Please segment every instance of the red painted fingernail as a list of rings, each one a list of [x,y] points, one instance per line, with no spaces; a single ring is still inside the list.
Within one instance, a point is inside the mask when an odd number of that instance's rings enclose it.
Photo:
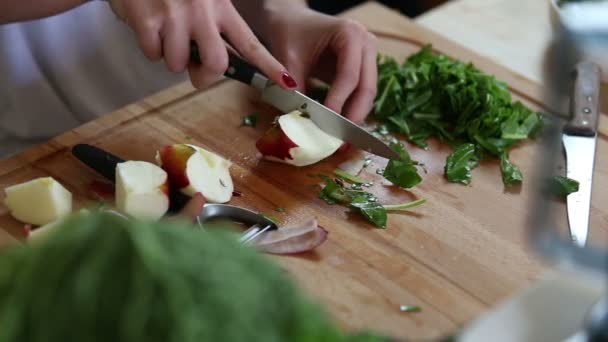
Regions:
[[[297,83],[294,78],[291,77],[287,72],[283,72],[282,75],[282,80],[285,86],[286,86],[289,88],[295,88],[297,87]]]

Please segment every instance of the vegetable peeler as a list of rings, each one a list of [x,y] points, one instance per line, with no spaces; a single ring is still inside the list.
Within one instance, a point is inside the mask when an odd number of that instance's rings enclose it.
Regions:
[[[253,211],[233,205],[208,203],[203,206],[201,214],[196,217],[197,225],[204,230],[204,222],[210,220],[220,218],[227,219],[250,226],[243,233],[240,240],[243,244],[249,243],[267,231],[278,229],[276,224],[262,215]],[[119,157],[112,154],[104,150],[89,144],[77,144],[72,149],[72,154],[83,163],[113,183],[115,182],[115,173],[116,165],[125,161]],[[186,204],[190,197],[182,193],[177,189],[170,187],[170,205],[169,212],[175,214]]]

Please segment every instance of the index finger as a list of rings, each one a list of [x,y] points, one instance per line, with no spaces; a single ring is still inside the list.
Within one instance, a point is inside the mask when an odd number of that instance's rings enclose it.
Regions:
[[[220,24],[220,27],[222,31],[233,45],[236,50],[250,63],[260,69],[269,79],[285,88],[293,89],[297,87],[297,82],[287,71],[285,67],[275,58],[272,55],[253,33],[247,24],[234,7],[230,6],[230,8]]]

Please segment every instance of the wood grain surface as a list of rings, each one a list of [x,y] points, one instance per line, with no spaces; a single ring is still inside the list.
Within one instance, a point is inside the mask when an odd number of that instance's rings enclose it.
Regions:
[[[383,185],[375,170],[387,164],[385,160],[373,157],[373,165],[363,171],[362,176],[377,182],[373,190],[383,202],[392,203],[423,197],[429,202],[413,211],[390,215],[387,230],[375,229],[343,207],[326,205],[318,196],[317,181],[310,174],[330,171],[347,158],[365,156],[362,152],[333,157],[311,167],[299,168],[257,160],[254,143],[278,113],[270,107],[261,103],[255,91],[233,81],[224,81],[205,91],[196,91],[188,84],[181,84],[68,132],[48,142],[0,163],[0,188],[47,174],[53,176],[73,192],[77,208],[91,204],[86,188],[90,182],[101,178],[71,156],[70,149],[76,143],[92,143],[126,159],[153,161],[156,149],[171,143],[186,142],[203,146],[233,161],[232,174],[236,187],[244,196],[233,198],[233,204],[269,213],[288,224],[314,215],[329,232],[329,240],[313,253],[295,257],[273,257],[287,269],[297,282],[325,307],[342,327],[350,331],[373,330],[392,336],[416,339],[435,338],[455,330],[483,313],[492,306],[538,279],[547,267],[527,246],[524,221],[529,213],[530,181],[509,192],[503,188],[498,163],[487,161],[474,171],[472,186],[447,183],[443,176],[443,166],[451,148],[433,141],[427,151],[409,146],[412,156],[427,166],[423,182],[410,192]],[[509,83],[515,96],[536,107],[542,107],[542,90],[540,85],[435,34],[392,11],[375,4],[365,4],[344,15],[359,20],[379,36],[381,52],[403,59],[429,41],[439,51],[459,58],[472,61],[482,69]],[[592,220],[591,240],[605,238],[608,219],[608,196],[608,150],[605,127],[599,141]],[[526,143],[514,149],[511,155],[513,161],[520,166],[527,180],[536,167],[536,143]],[[0,240],[4,245],[20,239],[22,225],[11,218],[5,207],[0,206]],[[261,113],[257,128],[240,127],[241,117],[254,112]],[[399,310],[401,304],[421,306],[421,313],[404,313]],[[284,213],[273,212],[276,207],[286,208]]]

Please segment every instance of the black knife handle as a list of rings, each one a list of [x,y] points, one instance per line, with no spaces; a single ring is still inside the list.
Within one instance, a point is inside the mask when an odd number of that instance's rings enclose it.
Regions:
[[[77,144],[72,149],[72,154],[82,162],[113,183],[115,182],[115,171],[117,164],[126,161],[108,152],[94,146],[87,144]]]
[[[582,62],[576,65],[574,87],[571,102],[571,120],[564,128],[564,132],[568,134],[582,136],[595,136],[599,120],[600,86],[601,72],[599,67],[595,64],[591,62]]]
[[[248,85],[252,85],[253,78],[256,73],[262,74],[259,70],[241,58],[232,53],[228,50],[229,60],[229,65],[227,69],[224,74],[225,76],[235,80],[239,81]],[[191,42],[190,60],[194,63],[198,64],[202,63],[201,62],[200,56],[197,44],[195,42]]]
[[[87,144],[77,144],[72,149],[72,154],[78,159],[86,165],[113,183],[115,183],[115,174],[116,166],[121,163],[126,161],[100,148]],[[170,186],[169,201],[169,213],[176,213],[183,208],[190,198],[174,187]]]

